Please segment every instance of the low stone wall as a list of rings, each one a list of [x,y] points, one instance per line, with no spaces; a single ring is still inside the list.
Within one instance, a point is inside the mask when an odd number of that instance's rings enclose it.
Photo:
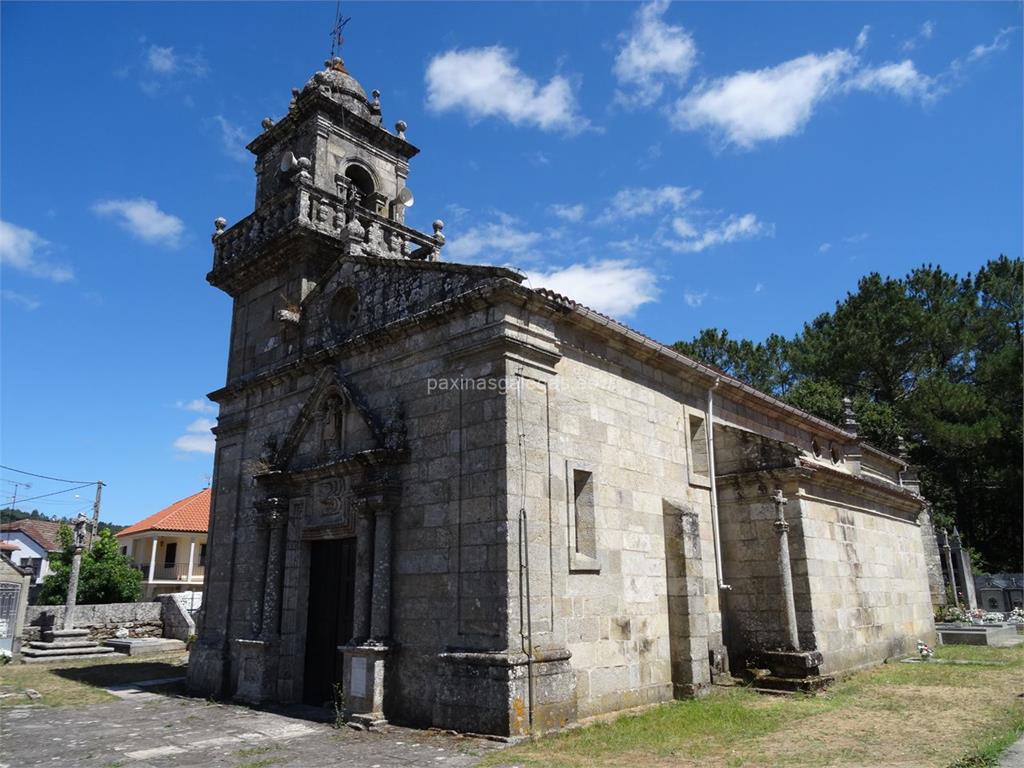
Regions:
[[[201,604],[202,593],[171,593],[157,596],[157,599],[162,606],[163,628],[164,637],[177,639],[186,642],[196,634],[195,622],[188,610],[189,606]]]
[[[73,624],[75,628],[86,628],[90,630],[89,639],[101,641],[117,636],[119,630],[127,630],[129,637],[161,637],[163,633],[162,606],[159,602],[141,602],[75,606]],[[41,639],[42,632],[53,627],[61,628],[64,618],[64,606],[28,606],[26,613],[23,635],[25,641]]]

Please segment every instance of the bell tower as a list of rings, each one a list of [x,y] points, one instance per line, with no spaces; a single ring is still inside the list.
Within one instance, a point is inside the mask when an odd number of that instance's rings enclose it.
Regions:
[[[342,253],[390,258],[437,260],[444,241],[442,221],[434,221],[432,236],[404,226],[405,208],[413,204],[413,195],[406,186],[410,161],[420,150],[405,139],[406,123],[397,121],[392,132],[383,128],[380,95],[375,89],[369,98],[358,81],[351,75],[340,57],[333,57],[300,88],[293,89],[287,114],[278,121],[264,117],[261,134],[246,147],[256,155],[255,171],[257,180],[254,213],[228,228],[225,219],[215,220],[213,268],[207,279],[234,296],[252,282],[245,277],[266,271],[259,267],[274,250],[267,247],[270,241],[299,229],[309,230],[338,239]]]
[[[404,205],[398,194],[404,190],[409,170],[409,160],[420,151],[405,139],[405,124],[399,120],[394,134],[382,128],[380,93],[375,90],[369,99],[358,81],[349,72],[340,56],[325,61],[324,69],[315,73],[301,90],[295,88],[287,115],[277,124],[268,118],[263,121],[264,132],[248,146],[257,156],[256,166],[257,178],[256,202],[258,206],[288,183],[290,173],[305,157],[309,162],[308,172],[316,189],[346,199],[354,192],[362,207],[400,223],[404,221]]]

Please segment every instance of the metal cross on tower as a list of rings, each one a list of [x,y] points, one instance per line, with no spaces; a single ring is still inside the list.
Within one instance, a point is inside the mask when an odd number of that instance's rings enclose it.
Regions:
[[[333,59],[337,54],[344,42],[343,31],[345,26],[351,21],[351,17],[342,17],[340,9],[340,0],[336,4],[336,11],[335,22],[330,34],[332,43],[331,46],[331,58]]]

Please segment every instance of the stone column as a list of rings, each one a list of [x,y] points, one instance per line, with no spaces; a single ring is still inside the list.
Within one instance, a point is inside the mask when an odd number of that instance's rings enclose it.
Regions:
[[[148,582],[151,583],[154,581],[158,541],[158,537],[153,537],[152,542],[150,564],[148,576]]]
[[[961,605],[959,594],[957,590],[957,582],[951,554],[951,548],[947,531],[943,529],[942,536],[942,547],[947,568],[947,572],[955,603],[958,609]]]
[[[392,511],[385,507],[379,507],[375,515],[374,538],[374,554],[370,635],[373,640],[381,644],[386,645],[390,635],[392,545]]]
[[[63,623],[63,629],[68,630],[73,629],[73,616],[77,601],[77,592],[83,547],[79,546],[75,546],[68,586]]]
[[[260,635],[263,640],[275,639],[279,631],[284,553],[284,536],[286,528],[288,503],[287,499],[274,497],[265,501],[265,523],[269,530],[264,585],[263,609]]]
[[[356,555],[353,614],[353,634],[350,645],[357,645],[364,642],[370,637],[371,619],[371,593],[374,543],[373,538],[373,519],[370,511],[361,506],[356,512]]]
[[[772,498],[775,505],[777,518],[774,525],[779,537],[778,559],[779,573],[782,586],[784,603],[786,614],[786,629],[787,641],[790,649],[796,651],[800,650],[793,583],[789,552],[788,533],[789,525],[784,516],[784,506],[788,503],[780,489],[776,491]]]
[[[192,582],[194,564],[195,544],[195,539],[193,536],[190,540],[188,565],[187,576],[187,581]]]

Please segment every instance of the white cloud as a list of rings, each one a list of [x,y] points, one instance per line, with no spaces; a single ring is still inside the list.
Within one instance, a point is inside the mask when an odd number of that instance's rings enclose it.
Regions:
[[[604,223],[625,220],[651,215],[664,211],[680,211],[702,196],[701,191],[687,187],[665,185],[657,188],[626,188],[617,192],[597,221]]]
[[[247,131],[231,122],[222,115],[218,114],[212,118],[217,124],[220,130],[223,150],[228,157],[238,161],[247,163],[251,161],[251,156],[245,147],[247,143]]]
[[[427,87],[427,108],[436,112],[463,110],[472,121],[488,117],[504,118],[515,125],[532,125],[546,130],[576,133],[588,127],[588,121],[577,112],[576,101],[568,78],[557,74],[543,86],[514,65],[514,53],[501,46],[491,47],[448,51],[433,58],[428,65],[425,78]]]
[[[850,244],[855,244],[863,241],[869,238],[869,233],[865,232],[861,232],[844,238],[844,242]]]
[[[505,215],[499,215],[499,222],[475,226],[452,239],[445,245],[445,256],[447,260],[458,261],[473,261],[482,255],[485,263],[499,263],[507,256],[522,256],[529,253],[544,238],[541,233],[524,229],[523,225],[513,218]]]
[[[184,224],[180,218],[160,210],[156,202],[145,198],[116,200],[100,200],[92,206],[93,212],[101,216],[114,216],[121,227],[143,241],[172,247],[177,246],[184,229]]]
[[[931,39],[934,35],[935,23],[931,20],[926,20],[920,26],[916,33],[901,44],[901,49],[906,52],[912,51],[923,41]]]
[[[870,25],[865,25],[859,33],[855,41],[854,50],[858,52],[864,49],[867,45],[869,41],[869,36],[871,28]]]
[[[862,69],[846,82],[845,86],[852,89],[871,91],[888,90],[906,99],[918,98],[929,99],[937,97],[934,79],[919,72],[912,61],[908,59],[898,63],[889,63],[876,67],[870,67]]]
[[[1004,28],[998,32],[991,43],[987,44],[980,44],[975,46],[968,55],[967,62],[973,62],[982,59],[996,52],[1004,50],[1008,47],[1010,36],[1017,28]]]
[[[528,271],[527,275],[533,288],[543,287],[567,296],[573,300],[606,314],[619,317],[629,317],[643,304],[655,301],[658,296],[657,277],[652,271],[629,260],[614,260],[610,259],[551,268],[545,271]]]
[[[39,301],[31,297],[11,290],[4,289],[0,291],[0,297],[3,301],[11,303],[19,306],[26,310],[31,311],[38,309],[41,305]]]
[[[621,36],[624,44],[616,56],[613,72],[620,86],[615,98],[622,103],[649,106],[659,99],[667,81],[681,85],[685,82],[696,62],[698,51],[691,35],[682,27],[666,24],[663,17],[669,5],[669,0],[655,0],[639,8],[635,17],[633,29]]]
[[[584,217],[586,210],[585,206],[581,203],[575,204],[552,204],[549,209],[553,215],[567,222],[576,223],[580,222]]]
[[[764,236],[774,235],[774,227],[761,222],[754,214],[748,213],[740,216],[730,216],[723,222],[699,232],[688,222],[683,222],[681,226],[677,226],[674,220],[673,229],[682,240],[664,239],[663,244],[673,251],[685,253],[698,253],[717,245]]]
[[[831,250],[832,244],[828,242],[823,242],[825,243],[820,244],[818,250],[821,253],[826,253]]]
[[[764,287],[763,283],[759,282],[755,284],[753,291],[755,294],[759,293],[763,291]]]
[[[148,50],[146,59],[148,67],[153,71],[160,74],[169,74],[175,71],[178,65],[177,58],[174,53],[173,47],[163,47],[155,45],[151,45]]]
[[[697,292],[689,290],[685,290],[683,295],[685,303],[692,308],[700,307],[703,303],[708,294],[707,292]]]
[[[178,437],[174,442],[174,447],[184,452],[190,452],[211,454],[215,453],[215,437],[209,432],[215,425],[215,421],[200,417],[187,426],[186,433]]]
[[[57,282],[66,282],[74,278],[73,270],[69,267],[52,263],[40,257],[40,252],[44,252],[50,243],[33,231],[0,219],[0,265],[37,277],[45,278]]]
[[[726,141],[745,148],[753,147],[757,142],[778,139],[797,133],[806,125],[818,103],[836,89],[842,79],[855,65],[857,59],[847,51],[839,49],[823,55],[809,54],[772,67],[754,71],[744,71],[712,81],[697,88],[676,104],[676,115],[683,127],[691,129],[709,128],[720,133]]]
[[[178,401],[175,406],[181,410],[198,413],[209,414],[217,413],[218,407],[213,403],[205,399],[198,398],[188,401]]]

